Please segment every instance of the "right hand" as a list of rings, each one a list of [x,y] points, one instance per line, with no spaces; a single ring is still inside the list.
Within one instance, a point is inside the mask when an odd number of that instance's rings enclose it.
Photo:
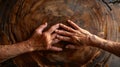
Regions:
[[[54,25],[48,30],[44,32],[42,31],[47,27],[47,23],[46,23],[40,26],[36,29],[34,34],[33,35],[28,41],[30,43],[30,47],[34,50],[33,51],[37,50],[41,51],[39,50],[47,50],[58,51],[62,51],[62,48],[57,47],[53,46],[51,46],[59,41],[56,39],[55,40],[56,35],[57,34],[53,33],[58,27],[59,29],[59,24]]]

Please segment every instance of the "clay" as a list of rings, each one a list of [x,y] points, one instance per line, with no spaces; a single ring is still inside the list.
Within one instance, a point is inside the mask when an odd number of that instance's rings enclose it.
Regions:
[[[31,0],[33,1],[25,0],[14,0],[12,1],[6,1],[5,3],[3,0],[0,9],[1,10],[3,10],[0,13],[0,30],[1,28],[0,37],[1,35],[0,43],[3,44],[11,44],[20,42],[28,39],[33,33],[36,28],[40,25],[46,22],[48,22],[48,28],[46,28],[46,30],[51,26],[57,23],[62,23],[68,25],[66,22],[66,20],[70,19],[71,20],[81,27],[91,32],[91,33],[99,36],[106,39],[117,40],[114,38],[118,36],[113,34],[119,33],[116,31],[118,30],[116,27],[117,23],[116,22],[112,22],[114,21],[112,17],[111,12],[107,6],[101,1],[95,0]],[[100,55],[101,50],[97,48],[86,46],[81,46],[79,50],[74,50],[64,49],[64,51],[60,52],[48,52],[44,51],[38,52],[40,51],[25,54],[18,56],[17,57],[13,59],[14,63],[19,67],[42,67],[46,66],[51,67],[59,66],[64,67],[66,66],[71,67],[75,67],[86,66],[91,60],[95,59],[95,57]],[[65,48],[65,44],[69,44],[68,43],[62,42],[59,43],[54,45],[64,48]],[[114,28],[114,32],[112,32],[113,30]]]

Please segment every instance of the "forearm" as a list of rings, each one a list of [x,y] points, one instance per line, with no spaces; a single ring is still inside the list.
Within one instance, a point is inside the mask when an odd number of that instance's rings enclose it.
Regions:
[[[9,59],[15,57],[19,55],[27,52],[31,52],[32,50],[32,48],[30,48],[28,42],[26,41],[23,42],[11,45],[0,45],[0,63]]]
[[[101,38],[97,36],[93,36],[89,39],[92,41],[91,46],[99,48],[114,54],[120,57],[120,43],[107,40]]]

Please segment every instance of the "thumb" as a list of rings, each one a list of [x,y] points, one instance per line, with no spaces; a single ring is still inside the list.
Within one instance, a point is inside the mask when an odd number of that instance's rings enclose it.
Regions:
[[[36,32],[41,33],[42,33],[42,32],[47,26],[47,22],[39,26],[36,30]]]

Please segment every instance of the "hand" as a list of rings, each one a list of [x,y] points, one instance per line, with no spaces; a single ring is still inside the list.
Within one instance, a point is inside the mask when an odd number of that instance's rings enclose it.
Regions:
[[[58,42],[58,41],[59,40],[55,39],[56,34],[52,32],[54,32],[58,27],[59,29],[59,24],[54,25],[47,31],[43,32],[43,30],[47,27],[47,23],[46,23],[42,25],[36,29],[34,35],[28,40],[30,44],[30,46],[34,51],[37,50],[47,50],[60,51],[63,49],[61,48],[59,48],[57,47],[51,45]]]
[[[88,31],[81,28],[73,22],[69,20],[68,19],[68,23],[74,28],[72,28],[63,24],[60,24],[60,27],[64,29],[62,30],[56,30],[55,32],[58,34],[57,37],[59,40],[70,42],[77,45],[81,46],[82,45],[89,45],[90,43],[89,37],[93,35],[92,34],[88,32]]]

